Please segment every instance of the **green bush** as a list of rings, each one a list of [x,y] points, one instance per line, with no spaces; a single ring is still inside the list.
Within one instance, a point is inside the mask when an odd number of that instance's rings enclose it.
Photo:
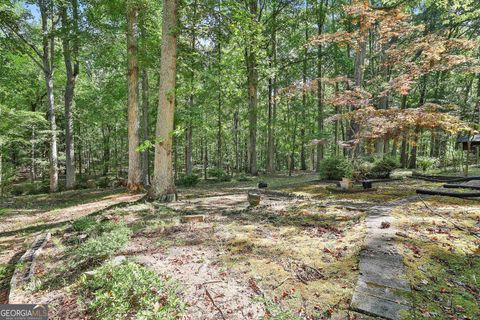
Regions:
[[[81,232],[89,231],[93,229],[97,226],[98,223],[95,218],[91,217],[83,217],[76,220],[72,223],[72,228],[74,231]]]
[[[365,161],[358,161],[354,166],[354,171],[353,169],[354,177],[354,178],[359,179],[363,179],[368,178],[371,173],[373,166],[374,168],[374,164],[373,162]]]
[[[345,177],[350,178],[352,175],[352,166],[349,161],[341,157],[333,157],[327,158],[322,160],[320,164],[319,171],[320,176],[322,179],[333,180],[340,180]]]
[[[235,178],[237,181],[242,182],[250,181],[251,180],[248,176],[244,174],[239,174],[241,175],[237,175]]]
[[[160,278],[156,273],[136,263],[127,261],[118,266],[109,263],[96,269],[92,278],[88,279],[84,275],[80,281],[80,294],[87,304],[89,312],[97,319],[111,320],[122,319],[163,319],[167,320],[172,319],[178,319],[184,310],[184,305],[178,297],[176,289],[171,283],[167,283]]]
[[[392,157],[385,157],[383,158],[375,161],[373,166],[371,170],[370,177],[377,178],[389,178],[391,173],[396,169],[399,165],[396,159]]]
[[[417,160],[417,164],[422,170],[424,172],[433,167],[437,164],[437,158],[429,157],[418,157]]]
[[[97,261],[111,256],[126,245],[130,238],[132,232],[128,227],[123,224],[113,223],[100,224],[97,229],[101,234],[88,240],[75,249],[72,255],[77,262],[80,263],[87,261]]]
[[[209,169],[208,172],[208,176],[213,177],[219,182],[231,181],[231,177],[222,169],[215,168],[213,169]]]
[[[199,176],[194,174],[190,174],[190,175],[181,175],[178,181],[178,185],[184,186],[187,187],[192,187],[197,185],[199,181]]]

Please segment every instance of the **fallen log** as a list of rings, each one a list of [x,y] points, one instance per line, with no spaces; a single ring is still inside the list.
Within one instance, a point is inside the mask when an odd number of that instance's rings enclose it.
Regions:
[[[449,183],[454,182],[465,182],[475,180],[480,180],[480,176],[462,177],[455,176],[451,177],[447,176],[431,176],[415,174],[410,177],[410,178],[417,179],[430,182],[445,182]]]
[[[480,197],[480,192],[454,192],[446,191],[435,189],[417,189],[416,192],[417,194],[434,195],[447,196],[461,198],[471,198]]]
[[[480,190],[480,186],[479,185],[475,186],[476,185],[460,184],[446,184],[442,186],[445,188],[460,188],[476,190]]]
[[[458,177],[450,179],[437,178],[417,177],[412,176],[411,178],[425,181],[430,182],[465,182],[473,180],[480,180],[480,177],[466,177],[462,178]]]

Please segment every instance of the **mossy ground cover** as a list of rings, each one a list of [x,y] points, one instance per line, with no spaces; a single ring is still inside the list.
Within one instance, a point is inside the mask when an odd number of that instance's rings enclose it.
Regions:
[[[176,317],[192,314],[207,319],[219,317],[218,311],[206,296],[203,282],[209,282],[212,274],[216,277],[208,286],[214,301],[236,320],[236,309],[249,305],[260,306],[263,311],[255,314],[255,318],[287,319],[333,317],[341,318],[356,317],[348,308],[358,275],[358,256],[365,234],[365,208],[380,203],[413,195],[415,188],[439,185],[409,180],[381,184],[375,193],[355,194],[330,194],[315,175],[300,175],[291,178],[279,175],[252,179],[248,181],[232,182],[204,183],[195,188],[181,189],[184,201],[175,206],[144,202],[104,211],[99,215],[77,219],[52,231],[52,240],[40,258],[34,280],[25,291],[25,302],[49,302],[54,315],[67,315],[71,318],[85,317],[98,318],[100,314],[113,318],[119,315],[148,314],[165,306]],[[442,197],[424,198],[429,209],[420,201],[394,210],[403,234],[397,239],[406,263],[409,278],[414,288],[413,297],[416,309],[408,318],[474,318],[478,312],[478,240],[471,232],[478,232],[480,203]],[[122,295],[108,296],[118,288],[103,280],[123,274],[125,289],[130,290],[137,278],[164,289],[157,295],[146,289],[132,296],[147,296],[146,304]],[[268,182],[269,189],[307,196],[298,198],[280,194],[265,195],[259,207],[246,210],[246,195],[260,180]],[[126,255],[130,264],[117,271],[105,266],[111,256]],[[189,214],[204,213],[208,217],[204,223],[184,224],[179,220],[188,210]],[[101,277],[86,278],[84,272],[96,270]],[[8,263],[0,266],[0,274],[8,274]],[[203,308],[203,313],[192,313],[196,303],[196,308]],[[234,305],[230,302],[243,296],[244,300]],[[110,239],[116,239],[112,247]]]
[[[407,207],[395,209],[395,213],[399,221],[399,227],[402,231],[399,241],[399,246],[404,258],[408,277],[413,288],[412,295],[415,308],[411,314],[407,315],[407,319],[476,319],[480,317],[480,292],[479,287],[480,271],[479,240],[478,236],[480,231],[480,202],[476,201],[442,197],[429,197]]]

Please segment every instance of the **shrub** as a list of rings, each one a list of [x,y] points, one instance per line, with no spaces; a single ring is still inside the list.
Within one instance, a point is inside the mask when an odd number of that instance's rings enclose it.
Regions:
[[[209,169],[208,172],[208,176],[213,177],[219,182],[224,181],[230,181],[231,179],[231,177],[222,169],[215,168],[213,169]]]
[[[130,238],[132,231],[123,224],[112,223],[108,223],[100,226],[99,227],[101,234],[88,240],[75,249],[73,253],[73,256],[76,261],[80,263],[87,261],[97,261],[111,256],[124,247]]]
[[[97,225],[98,224],[95,218],[91,217],[83,217],[76,220],[72,223],[72,228],[74,231],[81,232],[88,231],[94,229]]]
[[[239,174],[241,175],[237,175],[235,178],[237,181],[242,182],[250,181],[251,179],[247,176],[244,174]]]
[[[108,320],[125,319],[178,319],[184,308],[183,304],[179,299],[175,287],[170,283],[165,282],[154,272],[136,263],[127,261],[117,266],[111,263],[109,263],[96,269],[92,278],[88,279],[84,275],[80,281],[80,293],[87,303],[88,309],[96,318]]]
[[[418,165],[422,170],[424,172],[433,167],[437,164],[437,159],[432,157],[418,157],[417,159],[417,163]]]
[[[199,176],[194,174],[189,174],[191,175],[182,175],[178,181],[178,184],[182,186],[188,187],[192,187],[197,185],[199,181]]]
[[[365,161],[360,161],[355,164],[354,169],[354,177],[357,179],[364,179],[370,176],[373,166],[374,168],[374,164],[373,162]]]
[[[97,184],[98,187],[104,189],[108,188],[110,185],[110,181],[108,177],[100,177],[102,178],[98,179]]]
[[[388,178],[393,171],[394,170],[398,167],[398,163],[395,158],[391,157],[385,157],[376,161],[375,162],[371,170],[370,176],[376,178]]]
[[[352,165],[345,159],[341,157],[333,157],[331,158],[327,158],[322,160],[320,164],[319,171],[320,176],[322,179],[333,180],[340,180],[345,177],[352,177]]]

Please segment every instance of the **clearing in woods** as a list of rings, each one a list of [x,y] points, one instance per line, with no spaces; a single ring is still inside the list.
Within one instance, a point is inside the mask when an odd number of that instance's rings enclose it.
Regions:
[[[290,177],[276,176],[262,177],[270,186],[261,192],[261,203],[253,208],[248,205],[247,194],[258,181],[207,183],[181,190],[181,201],[168,204],[146,202],[141,195],[128,195],[119,190],[89,190],[45,196],[15,197],[2,205],[0,241],[2,249],[0,260],[2,283],[2,303],[7,301],[9,284],[16,262],[38,234],[51,232],[51,239],[38,257],[32,279],[20,283],[10,295],[15,303],[48,303],[52,318],[76,319],[94,314],[106,319],[125,316],[141,311],[150,312],[166,309],[169,316],[187,319],[285,319],[308,318],[362,319],[377,315],[389,318],[432,318],[444,314],[473,319],[478,313],[478,235],[480,204],[475,201],[438,198],[420,198],[414,194],[415,187],[436,185],[407,179],[380,185],[376,192],[345,194],[332,193],[325,188],[330,185],[309,174]],[[159,281],[165,286],[162,294],[154,295],[151,306],[133,299],[137,292],[124,276],[118,285],[123,287],[116,296],[117,287],[103,291],[101,277],[117,277],[115,270],[130,270],[138,265],[145,271],[145,281]],[[205,221],[182,223],[182,217],[193,214],[205,216]],[[399,270],[402,281],[390,282],[394,272]],[[143,295],[149,298],[153,287],[147,287]],[[377,271],[393,264],[388,272]],[[102,299],[102,294],[111,295],[109,299]]]

